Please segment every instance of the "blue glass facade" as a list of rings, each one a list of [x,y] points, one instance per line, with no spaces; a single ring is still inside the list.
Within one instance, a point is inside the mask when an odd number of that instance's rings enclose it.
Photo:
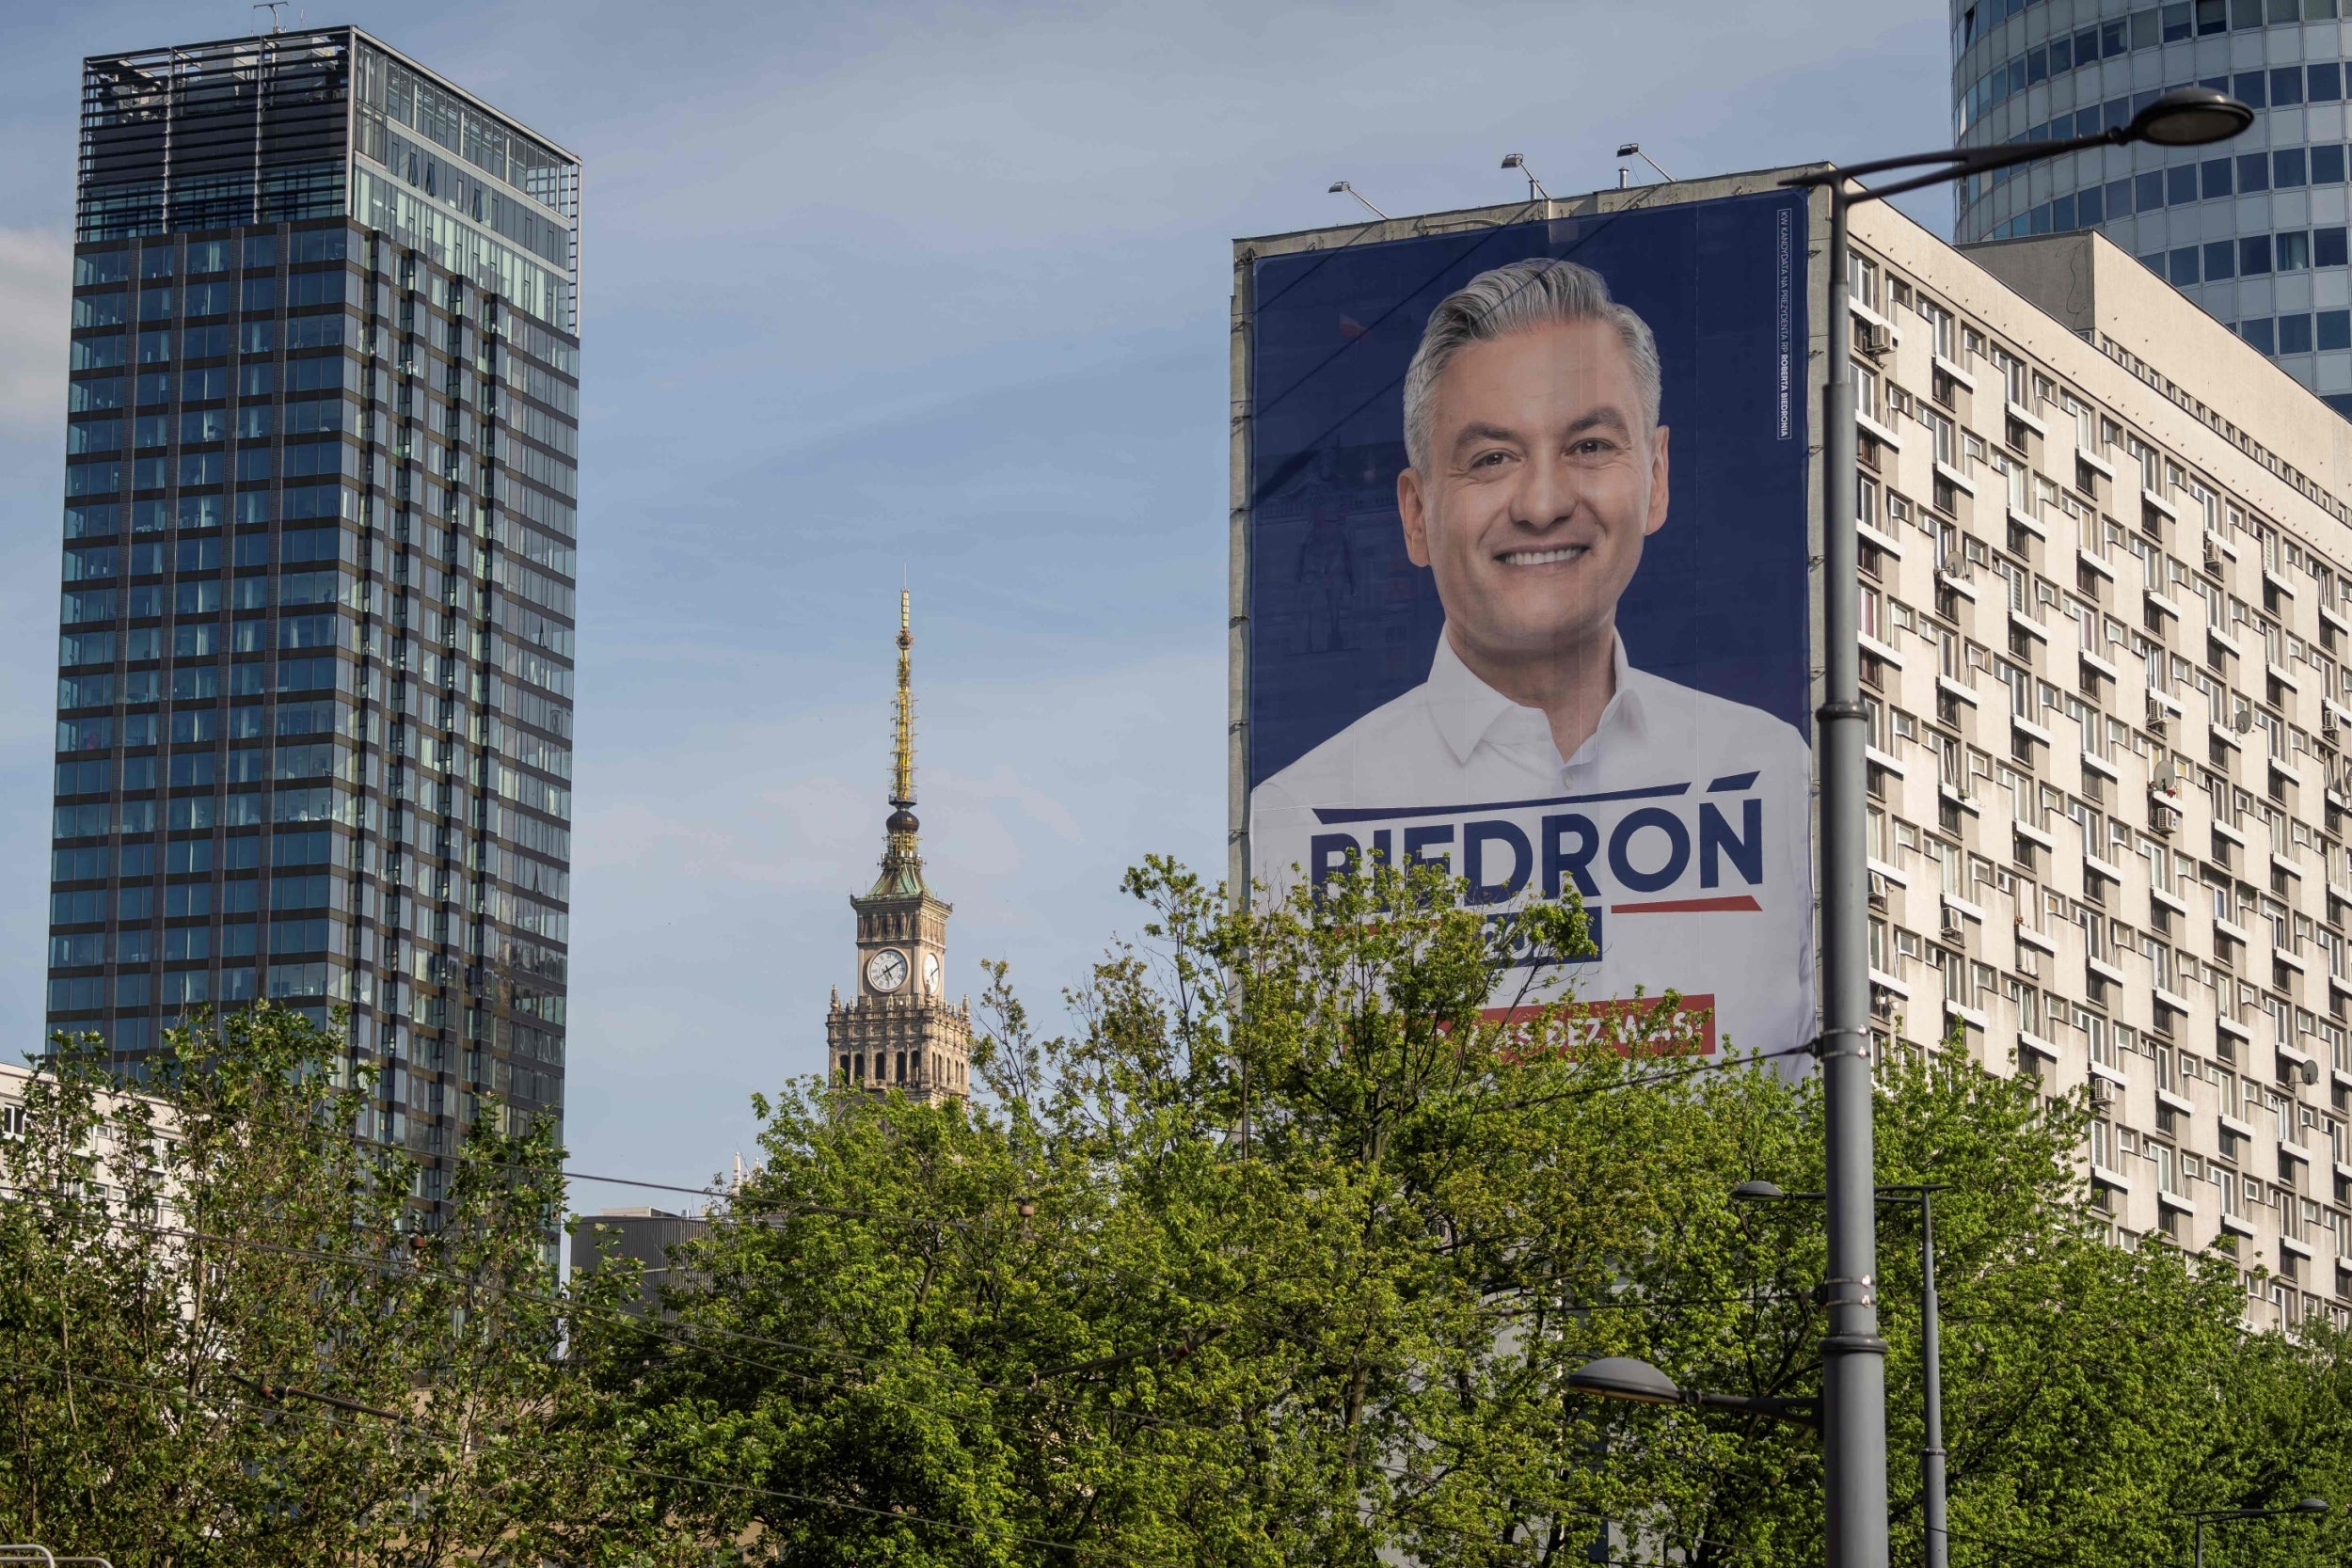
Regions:
[[[1962,145],[2061,139],[2119,126],[2165,89],[2198,83],[2229,92],[2258,109],[2255,127],[2224,147],[2168,150],[2143,147],[2097,149],[1967,182],[1959,188],[1955,238],[1961,244],[2097,228],[2340,410],[2352,415],[2352,265],[2347,264],[2347,173],[2352,171],[2352,133],[2344,108],[2352,75],[2352,25],[2338,0],[2177,0],[2155,7],[2081,0],[1981,0],[1953,7],[1954,130]]]
[[[519,1110],[561,1112],[566,980],[578,391],[577,167],[567,156],[355,30],[333,28],[87,61],[69,391],[47,1028],[102,1035],[129,1072],[186,1007],[271,1000],[321,1017],[347,1007],[354,1057],[380,1065],[380,1097],[363,1131],[427,1156],[417,1196],[437,1198],[461,1127],[494,1094]]]

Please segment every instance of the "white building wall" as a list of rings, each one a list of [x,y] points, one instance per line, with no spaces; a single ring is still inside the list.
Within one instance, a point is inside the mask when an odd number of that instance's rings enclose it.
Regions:
[[[1876,1003],[1886,1033],[1925,1045],[1959,1023],[1969,1053],[1999,1070],[2037,1070],[2057,1090],[2090,1084],[2101,1104],[2087,1160],[2122,1243],[2162,1230],[2191,1248],[2231,1237],[2248,1275],[2249,1317],[2266,1326],[2352,1308],[2351,1056],[2352,826],[2344,750],[2352,715],[2352,531],[2337,495],[2352,483],[2352,426],[2106,240],[2087,232],[1958,253],[1887,208],[1857,210],[1856,364],[1863,376],[1866,690],[1877,705],[1871,826]]]

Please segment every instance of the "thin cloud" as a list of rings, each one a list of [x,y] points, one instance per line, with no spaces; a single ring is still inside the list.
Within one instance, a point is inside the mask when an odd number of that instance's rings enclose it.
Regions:
[[[61,232],[40,229],[0,228],[0,437],[62,444],[72,261],[72,242]]]

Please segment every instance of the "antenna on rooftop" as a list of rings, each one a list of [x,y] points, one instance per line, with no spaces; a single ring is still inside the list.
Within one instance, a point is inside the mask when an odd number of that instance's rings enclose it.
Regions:
[[[271,13],[270,33],[275,36],[282,33],[282,11],[289,0],[260,0],[249,8],[265,10]]]

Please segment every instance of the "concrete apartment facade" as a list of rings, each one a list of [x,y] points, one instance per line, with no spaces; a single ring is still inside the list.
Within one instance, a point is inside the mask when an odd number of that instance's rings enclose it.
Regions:
[[[2303,386],[2103,236],[2089,231],[1955,250],[1892,210],[1858,210],[1851,298],[1860,393],[1866,689],[1874,711],[1870,820],[1874,1005],[1887,1033],[1924,1044],[1958,1025],[1971,1055],[2093,1095],[2088,1173],[2122,1243],[2160,1232],[2191,1248],[2226,1240],[2244,1266],[2250,1321],[2274,1327],[2352,1309],[2352,1161],[2346,1018],[2352,992],[2352,857],[2345,748],[2352,712],[2352,428]]]

